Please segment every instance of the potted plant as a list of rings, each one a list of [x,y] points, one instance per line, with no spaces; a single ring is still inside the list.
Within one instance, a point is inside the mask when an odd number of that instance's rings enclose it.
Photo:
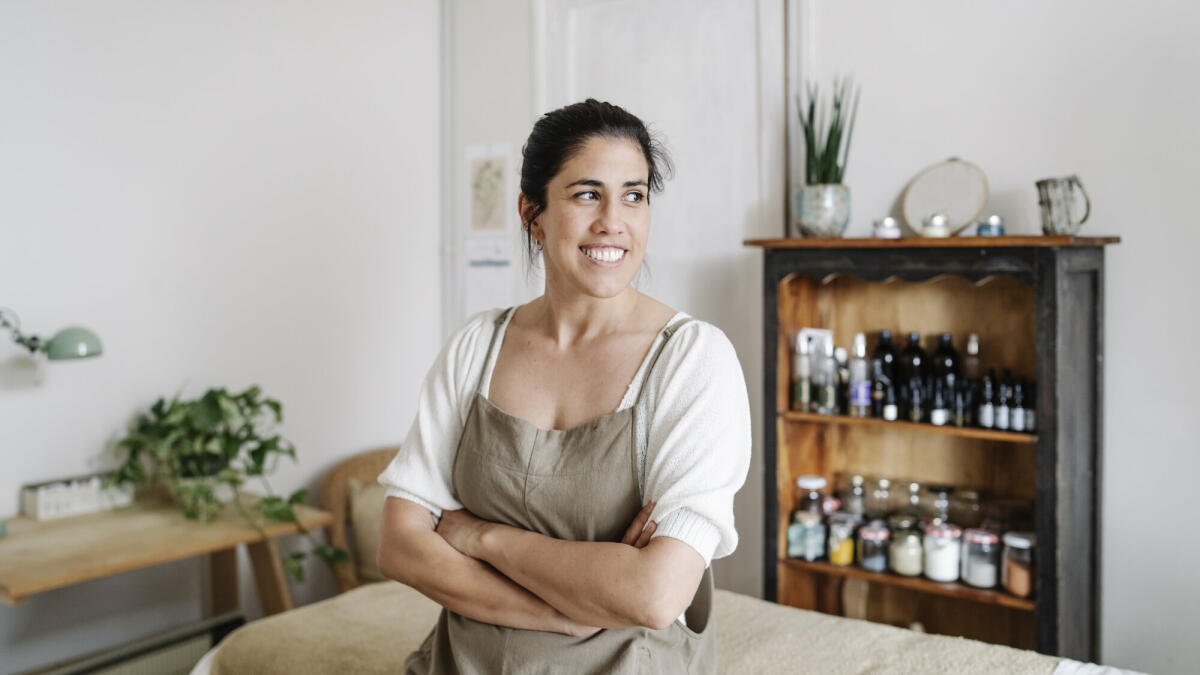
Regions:
[[[851,88],[850,78],[840,81],[835,77],[830,107],[825,111],[819,101],[817,85],[809,83],[807,87],[807,111],[803,96],[798,97],[799,115],[805,142],[805,183],[796,190],[794,203],[793,224],[802,236],[825,237],[838,237],[842,235],[849,221],[850,207],[849,189],[843,183],[848,155],[860,95],[859,88]],[[794,230],[789,235],[797,236]]]
[[[129,433],[117,442],[117,450],[127,452],[122,463],[104,484],[128,483],[150,489],[165,488],[191,520],[213,521],[229,503],[268,540],[261,518],[294,523],[313,545],[313,552],[331,567],[350,560],[345,550],[320,544],[302,525],[291,506],[304,503],[307,491],[301,488],[286,499],[275,495],[265,479],[282,455],[296,459],[294,447],[272,429],[282,421],[282,406],[278,401],[261,397],[260,387],[253,386],[234,395],[223,388],[212,388],[195,400],[182,400],[176,395],[169,403],[159,397],[146,414],[140,415]],[[250,476],[261,479],[266,495],[252,505],[256,518],[235,495]],[[286,570],[298,581],[304,581],[304,552],[295,552],[282,559]]]

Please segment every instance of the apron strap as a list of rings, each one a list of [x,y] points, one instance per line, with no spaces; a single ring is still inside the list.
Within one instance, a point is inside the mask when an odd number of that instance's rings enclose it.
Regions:
[[[493,352],[497,344],[497,338],[500,332],[500,328],[504,323],[508,316],[515,310],[515,305],[500,313],[494,321],[493,331],[488,349],[485,356],[485,360],[481,369],[476,389],[480,393],[486,397],[486,392],[482,391],[484,377],[493,358]]]
[[[692,317],[686,317],[662,330],[663,339],[658,345],[647,366],[640,385],[637,397],[634,404],[635,408],[640,403],[643,393],[647,387],[647,383],[652,372],[655,364],[670,338],[679,328],[693,319]]]
[[[655,364],[670,338],[681,327],[693,319],[693,317],[687,317],[669,326],[663,330],[663,339],[652,356],[648,364],[640,385],[637,397],[633,406],[635,451],[637,457],[638,485],[640,498],[644,502],[645,494],[646,459],[648,454],[649,434],[649,421],[652,417],[652,412],[643,415],[639,412],[643,394],[647,388],[649,380]]]

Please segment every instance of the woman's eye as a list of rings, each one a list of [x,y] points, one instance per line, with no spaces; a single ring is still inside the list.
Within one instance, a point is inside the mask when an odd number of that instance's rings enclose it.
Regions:
[[[576,194],[576,198],[581,198],[587,200],[595,200],[599,198],[598,192],[594,191],[584,191]]]
[[[643,201],[644,197],[643,193],[636,191],[628,192],[625,197],[626,201],[633,203],[639,203]]]

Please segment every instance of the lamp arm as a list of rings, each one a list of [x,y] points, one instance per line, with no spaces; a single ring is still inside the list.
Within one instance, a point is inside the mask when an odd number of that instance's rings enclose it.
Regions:
[[[11,328],[12,337],[15,342],[28,349],[31,354],[36,352],[40,349],[44,349],[44,345],[40,339],[36,336],[27,336],[21,333],[19,329],[20,322],[18,317],[14,311],[0,307],[0,329]]]

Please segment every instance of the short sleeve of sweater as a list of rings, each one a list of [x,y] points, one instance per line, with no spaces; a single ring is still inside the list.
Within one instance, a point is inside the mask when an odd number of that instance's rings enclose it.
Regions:
[[[738,537],[734,522],[734,496],[746,480],[750,463],[752,442],[750,405],[744,375],[732,344],[718,327],[695,319],[680,327],[667,343],[646,382],[649,414],[645,500],[658,502],[650,518],[658,524],[653,537],[670,536],[691,545],[709,565],[712,559],[728,556],[736,549]]]
[[[385,487],[387,496],[404,498],[426,507],[440,520],[443,509],[454,510],[463,508],[453,488],[451,472],[453,460],[464,425],[469,405],[477,384],[494,327],[494,320],[504,310],[494,309],[480,312],[468,318],[444,344],[424,379],[418,400],[417,411],[407,435],[395,457],[376,480]]]

